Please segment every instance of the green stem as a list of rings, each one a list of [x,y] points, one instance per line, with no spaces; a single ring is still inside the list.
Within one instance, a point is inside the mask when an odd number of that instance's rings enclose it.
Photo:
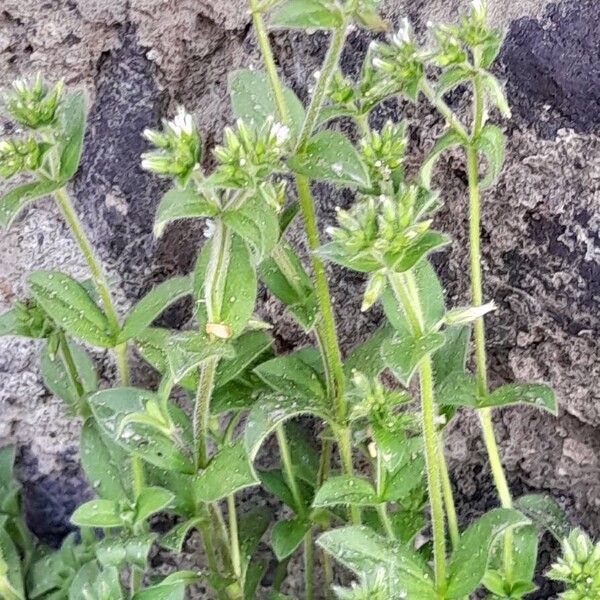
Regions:
[[[230,544],[232,567],[234,575],[241,585],[242,572],[238,528],[237,515],[234,495],[229,495],[227,498],[228,515]]]
[[[328,51],[315,87],[312,96],[311,102],[308,108],[302,129],[300,133],[296,148],[297,152],[303,150],[310,139],[316,127],[320,113],[336,69],[338,65],[347,35],[348,27],[345,21],[340,26],[333,31]]]
[[[314,600],[315,597],[314,592],[314,550],[312,534],[312,530],[309,530],[305,535],[303,540],[304,554],[304,566],[305,588],[305,594],[306,600]]]
[[[428,356],[421,361],[419,368],[419,374],[421,397],[422,427],[424,441],[428,487],[431,510],[434,553],[434,566],[436,590],[440,599],[444,597],[446,582],[446,555],[445,522],[441,477],[441,465],[439,459],[439,448],[436,427],[436,409],[434,395],[433,371],[431,358]],[[416,283],[412,272],[406,273],[390,273],[388,277],[394,294],[407,316],[414,336],[419,338],[424,332],[424,320]]]
[[[287,438],[283,425],[279,425],[276,429],[276,433],[286,480],[292,494],[298,514],[302,517],[306,517],[306,509],[293,469],[291,455]],[[314,597],[314,562],[312,559],[313,551],[312,532],[308,531],[304,538],[304,545],[305,567],[304,573],[305,581],[305,594],[307,600],[312,600]],[[308,556],[312,557],[310,561],[306,560]]]
[[[90,271],[94,285],[102,301],[103,307],[113,333],[116,337],[120,329],[120,325],[113,298],[101,265],[86,234],[83,226],[76,213],[64,186],[55,192],[55,198],[74,237],[79,246]],[[127,343],[116,346],[113,350],[122,385],[129,386],[129,370],[127,356]],[[132,455],[131,463],[134,497],[138,497],[145,484],[143,461],[137,455]],[[133,592],[137,590],[141,584],[142,575],[137,572],[136,568],[132,567],[131,585]]]
[[[210,407],[218,362],[218,358],[212,357],[206,360],[200,365],[199,372],[199,378],[193,414],[193,428],[195,444],[196,462],[197,469],[206,468],[208,461],[208,450],[207,446],[210,417]]]
[[[381,458],[381,453],[379,449],[377,449],[376,466],[376,488],[377,494],[380,498],[385,489],[386,481],[386,475],[385,466]],[[392,540],[397,539],[392,524],[387,511],[387,503],[382,503],[377,505],[377,509],[379,517],[388,537]]]
[[[483,302],[481,258],[481,200],[479,176],[479,161],[476,142],[484,124],[484,104],[480,76],[474,78],[474,116],[472,137],[466,148],[470,205],[469,214],[469,227],[471,283],[472,306],[481,306]],[[505,508],[512,508],[512,498],[504,470],[494,430],[491,409],[481,409],[479,413],[483,436],[490,462],[490,466],[501,504]],[[481,397],[485,397],[488,393],[486,343],[484,317],[479,317],[474,324],[475,356],[478,392]],[[504,562],[505,576],[508,582],[512,582],[513,564],[513,534],[510,530],[504,537]]]
[[[59,335],[59,346],[63,363],[76,390],[79,400],[83,399],[85,392],[83,385],[69,346],[68,341],[63,331],[61,331]],[[81,410],[84,407],[80,406]]]
[[[450,127],[462,138],[464,142],[468,142],[469,138],[469,134],[464,126],[452,110],[445,102],[435,91],[427,80],[423,79],[421,83],[421,90],[429,101],[440,113],[444,118]]]
[[[443,438],[443,433],[438,433],[439,455],[442,488],[445,506],[448,525],[448,529],[453,550],[457,550],[460,539],[460,534],[452,487],[444,451]]]
[[[102,301],[103,307],[112,331],[116,335],[120,329],[119,320],[111,293],[100,263],[86,234],[83,226],[76,213],[64,186],[55,192],[55,197],[66,221],[75,239],[78,244],[90,271],[94,285]],[[114,348],[114,353],[121,381],[124,386],[129,385],[129,370],[127,360],[127,344],[122,344]]]

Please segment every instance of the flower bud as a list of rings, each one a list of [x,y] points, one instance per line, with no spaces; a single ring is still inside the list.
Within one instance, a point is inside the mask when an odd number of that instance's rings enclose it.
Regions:
[[[180,107],[175,118],[171,121],[163,120],[163,131],[157,131],[148,129],[144,131],[144,135],[158,150],[142,154],[142,168],[163,176],[175,177],[181,185],[185,186],[194,170],[198,167],[201,156],[201,140],[193,116]]]
[[[386,278],[383,272],[379,271],[371,276],[368,282],[361,307],[361,311],[364,312],[370,309],[379,299],[385,288]]]
[[[274,122],[272,118],[268,118],[262,128],[256,129],[248,125],[243,120],[238,120],[236,129],[229,128],[225,129],[223,145],[214,148],[214,154],[220,164],[216,173],[217,180],[223,185],[230,187],[241,187],[256,186],[265,181],[271,174],[283,171],[283,158],[290,136],[290,131],[288,127],[280,123]]]
[[[364,159],[369,169],[371,175],[371,179],[375,182],[389,180],[393,172],[400,168],[403,162],[407,143],[404,124],[396,124],[388,120],[380,132],[374,131],[360,141],[360,145]]]
[[[13,119],[24,126],[33,129],[37,129],[50,126],[55,123],[64,85],[62,81],[56,83],[52,89],[48,89],[39,73],[33,81],[22,79],[17,80],[12,84],[13,89],[4,95],[4,102],[6,110]]]
[[[465,307],[453,309],[447,312],[444,318],[444,322],[448,325],[451,326],[467,324],[476,320],[493,311],[497,308],[493,301],[480,306]]]
[[[0,176],[8,179],[19,173],[30,172],[37,170],[41,164],[43,156],[43,150],[39,143],[32,137],[23,140],[15,139],[9,139],[0,141]]]

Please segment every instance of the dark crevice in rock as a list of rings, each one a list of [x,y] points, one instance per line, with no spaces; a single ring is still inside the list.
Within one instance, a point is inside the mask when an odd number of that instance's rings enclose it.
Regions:
[[[568,0],[558,4],[550,4],[542,21],[529,18],[519,19],[511,25],[501,57],[508,79],[508,93],[514,114],[528,126],[533,126],[545,138],[552,139],[560,128],[568,127],[580,132],[591,132],[600,130],[600,52],[598,42],[600,38],[600,4],[595,0]]]

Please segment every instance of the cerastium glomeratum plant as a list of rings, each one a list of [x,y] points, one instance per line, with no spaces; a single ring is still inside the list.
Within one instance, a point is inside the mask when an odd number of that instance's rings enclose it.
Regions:
[[[488,119],[511,116],[501,84],[489,70],[502,44],[502,34],[489,26],[483,0],[475,1],[458,25],[431,25],[430,45],[422,47],[405,21],[395,34],[370,45],[357,81],[348,78],[338,67],[348,31],[356,26],[383,32],[376,0],[250,0],[250,11],[266,70],[239,70],[230,75],[231,103],[237,119],[212,151],[214,170],[203,170],[205,147],[194,116],[182,108],[159,129],[143,132],[151,147],[142,158],[142,167],[174,182],[158,206],[154,230],[157,237],[175,220],[204,219],[206,238],[193,273],[169,279],[154,288],[125,315],[118,315],[107,280],[66,190],[80,163],[86,116],[85,94],[48,86],[41,78],[19,81],[4,96],[4,111],[18,126],[15,135],[0,141],[0,175],[25,179],[0,199],[0,224],[7,228],[30,201],[50,195],[57,203],[89,267],[90,279],[82,282],[56,270],[29,274],[29,296],[0,318],[0,334],[43,339],[41,370],[46,385],[81,422],[81,463],[97,497],[76,509],[71,521],[81,529],[54,552],[38,543],[24,525],[11,447],[0,451],[0,596],[7,599],[134,600],[182,599],[188,585],[202,583],[219,600],[284,599],[287,563],[302,548],[304,559],[304,598],[333,597],[348,600],[465,599],[485,588],[491,598],[523,598],[533,591],[539,537],[546,529],[563,542],[563,556],[548,575],[566,584],[565,599],[600,598],[598,549],[581,530],[569,534],[559,507],[545,496],[511,497],[495,438],[491,410],[525,403],[556,414],[555,394],[542,383],[507,384],[492,390],[488,387],[484,317],[497,307],[482,294],[480,207],[482,191],[494,184],[502,168],[505,145],[503,130]],[[429,256],[452,243],[433,223],[445,197],[431,185],[436,160],[454,145],[464,150],[468,177],[472,293],[469,307],[449,307]],[[478,412],[501,507],[460,528],[444,451],[444,431],[460,409]],[[268,28],[330,31],[330,46],[306,108],[281,81],[267,34]],[[325,266],[328,261],[366,276],[362,311],[382,302],[387,321],[366,342],[342,357]],[[429,101],[447,126],[417,174],[405,172],[406,132],[401,120],[373,130],[370,117],[383,101],[398,97],[413,102]],[[260,281],[316,343],[286,355],[274,354],[268,324],[253,315]],[[204,568],[157,578],[149,569],[149,553],[154,544],[179,554],[193,529],[201,535]],[[313,181],[354,190],[355,200],[321,239],[316,217]],[[186,295],[194,298],[194,327],[174,331],[152,325],[165,309]],[[161,375],[155,391],[129,386],[128,359],[132,348]],[[290,509],[278,523],[262,504],[241,510],[240,493],[260,485]],[[117,388],[100,388],[89,347],[112,352],[120,378]],[[295,218],[302,219],[311,262],[304,265],[285,236]],[[263,471],[254,465],[266,440],[274,435],[279,447],[280,465]],[[461,85],[473,95],[472,115],[456,114],[444,97]],[[334,584],[335,561],[355,575],[350,588]],[[161,535],[153,529],[153,515],[167,512],[175,525]],[[334,126],[341,117],[354,122],[356,144]],[[318,445],[295,418],[308,415],[317,424]],[[474,372],[467,366],[473,348]],[[315,584],[316,568],[325,585]]]

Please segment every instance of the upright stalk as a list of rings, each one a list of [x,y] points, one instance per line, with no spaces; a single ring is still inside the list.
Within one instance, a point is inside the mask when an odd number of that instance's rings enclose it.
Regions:
[[[90,271],[94,285],[101,299],[103,307],[113,333],[116,337],[120,329],[119,320],[112,295],[101,265],[69,198],[66,188],[62,187],[55,192],[55,198],[70,229],[75,239],[78,244]],[[116,346],[113,351],[120,379],[123,386],[128,386],[130,376],[127,355],[127,343]],[[132,479],[134,496],[137,498],[145,486],[145,477],[143,463],[139,456],[132,455],[131,460]],[[132,595],[141,588],[143,573],[138,567],[131,565],[130,584]],[[66,342],[64,345],[69,351]]]
[[[481,260],[481,207],[478,152],[476,145],[484,125],[485,115],[485,105],[480,74],[476,74],[473,83],[473,110],[474,114],[471,138],[467,147],[467,166],[470,204],[469,213],[469,226],[472,305],[480,307],[483,303]],[[490,462],[491,469],[501,504],[505,508],[512,508],[512,498],[504,470],[493,426],[491,409],[481,409],[479,413],[483,436]],[[484,317],[479,317],[474,324],[475,357],[478,392],[482,397],[488,394],[486,343]],[[504,567],[506,580],[511,583],[513,568],[513,531],[508,531],[504,538]],[[480,56],[474,55],[475,64],[479,64]]]
[[[315,289],[322,322],[318,324],[317,336],[323,349],[325,368],[335,385],[333,396],[338,420],[343,423],[346,418],[345,377],[325,266],[314,251],[321,245],[314,202],[309,181],[306,177],[298,175],[295,178],[299,201],[303,216],[314,276]],[[309,140],[315,128],[325,97],[341,55],[347,32],[347,24],[343,23],[333,34],[330,46],[305,119],[297,144],[297,150],[301,150]],[[277,69],[262,15],[258,7],[257,0],[249,0],[259,46],[270,82],[280,119],[285,123],[289,123],[289,112],[284,98],[283,87]],[[336,429],[342,465],[347,474],[353,474],[351,447],[351,435],[348,427]],[[360,512],[357,507],[351,507],[351,520],[356,524],[360,524]]]
[[[444,504],[442,489],[442,467],[440,463],[439,448],[436,426],[436,408],[434,396],[434,383],[432,362],[429,356],[420,361],[419,374],[421,398],[422,428],[425,447],[425,452],[428,488],[431,508],[434,554],[434,566],[436,590],[440,600],[444,597],[446,582],[446,550]],[[389,273],[389,279],[394,295],[407,316],[414,336],[419,338],[424,332],[424,320],[417,286],[412,273]]]

